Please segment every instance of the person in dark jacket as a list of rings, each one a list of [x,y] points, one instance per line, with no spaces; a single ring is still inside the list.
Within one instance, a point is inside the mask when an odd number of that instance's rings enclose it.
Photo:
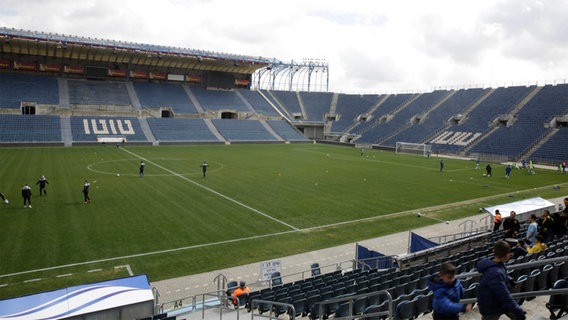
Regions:
[[[206,173],[208,166],[207,162],[204,161],[200,166],[202,169],[203,176],[204,178],[206,177]]]
[[[26,207],[32,208],[31,201],[32,193],[31,188],[27,185],[29,184],[25,184],[25,185],[22,189],[21,193],[24,201],[24,208],[28,208]]]
[[[543,210],[543,212],[540,219],[537,221],[539,229],[539,233],[543,238],[545,243],[547,243],[553,240],[554,232],[554,221],[550,214],[550,210]]]
[[[516,218],[516,213],[515,211],[511,211],[508,218],[504,219],[503,222],[503,226],[505,238],[518,238],[518,237],[520,230],[520,223]]]
[[[459,279],[455,278],[456,270],[455,266],[451,263],[447,262],[442,264],[438,275],[434,276],[428,284],[429,289],[433,292],[434,296],[432,304],[433,310],[433,320],[455,320],[459,319],[459,314],[462,313],[469,312],[472,308],[471,304],[463,305],[460,301],[464,294],[464,289]]]
[[[493,249],[494,257],[481,259],[476,264],[477,269],[482,275],[479,282],[477,298],[480,313],[483,320],[497,320],[501,315],[505,315],[514,320],[522,320],[526,319],[525,313],[519,305],[513,298],[511,294],[512,282],[507,273],[505,263],[511,258],[511,247],[505,240],[500,240],[495,243]]]
[[[91,202],[89,195],[90,184],[87,179],[86,181],[85,179],[82,192],[84,195],[84,200],[83,204],[86,204]]]
[[[512,259],[516,259],[517,258],[526,256],[528,253],[526,247],[525,241],[522,239],[518,239],[516,244],[512,249]]]
[[[37,186],[38,184],[40,188],[39,192],[40,196],[45,195],[47,195],[46,186],[46,185],[50,183],[47,181],[45,176],[43,174],[36,183]]]

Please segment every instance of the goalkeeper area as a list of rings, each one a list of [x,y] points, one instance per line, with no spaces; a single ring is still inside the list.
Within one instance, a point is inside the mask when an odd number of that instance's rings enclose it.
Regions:
[[[395,152],[398,154],[416,154],[421,155],[427,157],[431,155],[432,151],[432,146],[427,144],[421,143],[398,142],[396,142]]]
[[[367,150],[362,157],[358,148],[311,143],[307,144],[253,144],[170,146],[112,146],[4,148],[0,154],[0,191],[10,199],[9,204],[0,204],[0,214],[3,221],[0,241],[0,299],[137,274],[146,274],[151,282],[265,261],[354,242],[479,214],[479,208],[539,196],[550,199],[564,195],[557,190],[564,190],[566,177],[553,170],[538,169],[534,176],[520,170],[512,172],[510,179],[505,178],[505,164],[492,164],[495,176],[488,178],[475,168],[475,160],[446,159],[443,175],[439,171],[437,159],[379,150]],[[20,190],[27,183],[32,189],[32,208],[24,208]],[[40,196],[37,181],[43,174],[48,181],[47,194]],[[91,203],[83,204],[83,180],[89,180]],[[144,176],[140,177],[138,170],[141,161],[145,162]],[[208,162],[207,176],[203,177],[201,163]],[[417,211],[430,218],[416,219]]]

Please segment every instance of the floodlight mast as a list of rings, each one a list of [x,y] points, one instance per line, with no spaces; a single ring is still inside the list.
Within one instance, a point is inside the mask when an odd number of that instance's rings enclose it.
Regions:
[[[324,59],[305,59],[300,63],[294,62],[293,60],[289,63],[285,63],[278,61],[274,61],[269,66],[260,69],[253,73],[251,84],[256,85],[256,89],[292,91],[325,92],[329,92],[329,67],[327,63]]]

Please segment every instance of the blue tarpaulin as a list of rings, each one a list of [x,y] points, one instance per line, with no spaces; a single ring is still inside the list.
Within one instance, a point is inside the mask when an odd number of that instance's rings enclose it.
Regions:
[[[358,268],[363,270],[376,269],[387,269],[393,267],[393,260],[391,256],[386,256],[383,254],[369,249],[363,246],[357,244],[357,248],[356,259],[358,264]]]
[[[439,246],[439,244],[427,239],[420,236],[412,232],[411,231],[410,249],[410,253],[413,253],[428,249],[434,247]]]

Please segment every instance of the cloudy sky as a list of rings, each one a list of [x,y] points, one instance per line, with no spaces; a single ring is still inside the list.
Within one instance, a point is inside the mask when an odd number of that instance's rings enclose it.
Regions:
[[[450,88],[555,83],[568,81],[568,0],[535,1],[531,0],[342,0],[153,0],[0,0],[0,26],[21,29],[214,51],[272,58],[287,62],[301,62],[304,58],[325,59],[329,65],[329,91],[356,93],[430,91],[439,87]]]

